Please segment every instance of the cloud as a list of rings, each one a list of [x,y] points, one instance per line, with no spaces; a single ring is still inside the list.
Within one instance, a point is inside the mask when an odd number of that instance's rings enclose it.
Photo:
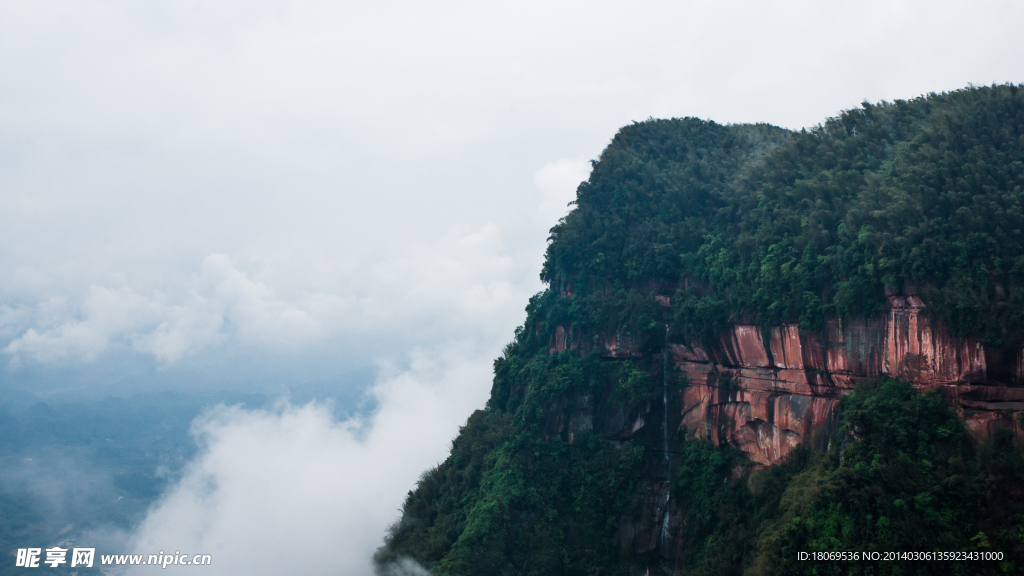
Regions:
[[[531,272],[505,253],[498,226],[488,222],[478,229],[457,225],[432,244],[407,246],[390,258],[353,265],[340,274],[311,260],[297,266],[307,255],[299,251],[284,259],[253,254],[250,260],[252,271],[245,271],[224,254],[210,254],[181,286],[165,286],[143,295],[127,287],[91,286],[82,301],[74,305],[65,297],[52,297],[36,305],[31,316],[10,314],[12,323],[30,324],[3,349],[15,363],[57,364],[71,362],[94,362],[111,348],[119,346],[150,355],[165,366],[227,341],[277,352],[295,351],[343,333],[382,336],[401,326],[407,341],[424,342],[464,338],[468,329],[491,340],[508,334],[518,322],[523,300],[539,287]],[[483,317],[491,319],[487,324],[475,320]]]
[[[535,173],[533,180],[535,185],[543,194],[543,199],[535,214],[537,218],[546,223],[554,224],[569,211],[568,203],[576,199],[576,191],[580,183],[589,177],[592,166],[588,160],[579,157],[572,159],[562,159],[555,162],[548,163]]]
[[[429,572],[419,564],[410,558],[402,558],[394,562],[389,563],[382,567],[383,576],[429,576]]]
[[[776,3],[542,3],[389,2],[363,5],[283,0],[211,3],[191,1],[169,3],[107,2],[100,8],[69,2],[0,5],[0,277],[0,345],[16,365],[100,362],[113,349],[139,352],[165,367],[219,346],[285,353],[313,349],[337,335],[398,334],[412,346],[474,330],[475,318],[517,314],[534,288],[547,229],[563,215],[579,181],[619,126],[649,117],[696,116],[723,122],[766,121],[790,127],[808,126],[860,100],[903,97],[985,81],[1024,80],[1013,27],[1024,8],[1002,2],[975,2],[969,10],[951,3],[878,2],[813,5],[800,1]]]
[[[158,313],[151,302],[127,289],[117,290],[94,286],[87,293],[81,306],[82,318],[69,320],[43,332],[31,327],[6,346],[5,350],[16,363],[28,357],[37,362],[57,362],[69,359],[91,361],[108,348],[112,336],[145,324]],[[51,298],[37,306],[41,316],[46,316],[55,306],[63,303],[61,299]]]
[[[328,407],[316,404],[297,406],[285,404],[268,411],[220,407],[194,423],[193,432],[202,449],[181,478],[152,509],[133,537],[134,553],[149,555],[163,551],[211,554],[214,562],[203,573],[270,575],[286,573],[348,575],[371,575],[370,559],[388,525],[396,519],[405,493],[412,488],[420,473],[442,461],[459,424],[475,408],[482,407],[489,390],[491,359],[497,350],[465,343],[431,351],[423,349],[414,353],[408,369],[391,373],[372,388],[381,408],[367,420],[333,421]],[[411,564],[404,573],[417,573]]]
[[[217,313],[231,322],[234,330],[243,340],[256,341],[281,345],[298,345],[323,338],[328,330],[321,319],[332,314],[336,308],[345,306],[342,300],[323,293],[304,294],[294,299],[283,297],[264,282],[254,281],[244,272],[234,266],[226,255],[217,254],[205,258],[202,267],[202,282],[208,289],[206,299],[214,302]]]

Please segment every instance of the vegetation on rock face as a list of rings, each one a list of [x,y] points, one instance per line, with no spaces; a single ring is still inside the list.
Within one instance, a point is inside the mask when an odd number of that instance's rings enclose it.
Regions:
[[[599,430],[582,431],[570,445],[559,436],[546,437],[549,420],[562,412],[558,398],[593,399],[593,394],[609,396],[597,402],[608,406],[625,402],[641,388],[645,399],[651,391],[650,381],[629,382],[643,372],[630,363],[608,363],[593,354],[584,357],[536,355],[525,365],[515,365],[516,355],[504,357],[495,364],[513,388],[523,387],[519,410],[511,411],[494,408],[474,413],[453,443],[452,453],[442,465],[424,474],[414,492],[410,492],[400,522],[393,527],[386,546],[376,556],[381,563],[408,555],[440,574],[597,574],[619,561],[614,538],[621,515],[634,512],[630,499],[645,461],[645,442],[628,442],[619,446],[609,443]]]
[[[957,335],[984,339],[989,347],[1020,345],[1024,312],[1024,92],[1019,86],[992,86],[875,105],[845,112],[812,130],[795,133],[766,125],[724,126],[696,119],[653,120],[624,127],[603,153],[588,181],[580,185],[575,209],[553,229],[542,276],[550,288],[530,299],[524,324],[498,360],[488,407],[469,418],[444,464],[424,474],[376,558],[380,565],[408,556],[439,574],[627,574],[638,565],[665,565],[628,544],[622,526],[642,522],[644,483],[666,479],[654,463],[662,446],[661,385],[675,389],[687,383],[660,360],[665,341],[707,340],[732,321],[770,326],[792,321],[815,330],[831,318],[871,317],[879,312],[888,293],[916,292]],[[841,402],[830,448],[822,454],[801,448],[788,463],[755,473],[740,452],[672,436],[672,497],[685,519],[675,536],[684,574],[864,573],[1000,573],[1019,570],[1024,554],[1024,459],[1005,437],[990,445],[973,442],[939,395],[921,395],[906,384],[881,379],[864,384]],[[992,550],[1005,553],[1004,563],[797,563],[796,551],[871,551]],[[628,344],[630,359],[601,358],[601,338]],[[551,350],[557,326],[566,331],[567,350]],[[620,432],[638,417],[647,423],[628,435]],[[670,296],[671,308],[664,308],[656,296]]]
[[[686,533],[691,549],[688,574],[1002,574],[1019,572],[1024,541],[1024,454],[1012,444],[1009,431],[994,442],[979,445],[968,437],[963,426],[937,392],[922,394],[906,383],[881,379],[864,383],[839,403],[839,431],[825,454],[802,448],[789,463],[751,474],[745,481],[728,481],[730,468],[743,457],[731,451],[720,451],[701,441],[684,444],[684,463],[677,472],[676,489],[692,503]],[[1003,561],[946,562],[880,561],[815,562],[798,560],[798,552],[845,552],[859,553],[921,551],[1004,552]]]

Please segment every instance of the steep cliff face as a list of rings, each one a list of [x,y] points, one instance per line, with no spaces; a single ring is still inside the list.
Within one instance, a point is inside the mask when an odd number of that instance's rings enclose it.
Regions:
[[[544,429],[545,441],[560,438],[572,446],[581,433],[593,430],[612,442],[638,441],[656,445],[663,426],[669,431],[665,440],[668,453],[677,453],[686,441],[707,440],[717,446],[738,448],[759,469],[782,463],[802,443],[824,452],[831,442],[842,441],[834,415],[841,397],[853,391],[860,382],[886,376],[906,381],[921,391],[940,390],[975,440],[995,441],[998,429],[1009,431],[1019,446],[1024,437],[1021,423],[1024,412],[1024,345],[988,347],[973,339],[954,337],[946,326],[926,313],[926,304],[917,295],[889,296],[887,309],[876,318],[845,321],[831,320],[819,331],[803,330],[797,323],[768,327],[732,324],[709,343],[671,343],[660,350],[641,350],[637,339],[621,334],[593,337],[603,359],[622,362],[643,359],[654,365],[660,356],[678,377],[675,385],[664,385],[666,416],[662,416],[657,396],[639,404],[608,395],[599,403],[590,395],[549,404]],[[644,559],[648,566],[685,565],[688,543],[680,537],[686,525],[686,506],[669,496],[672,463],[664,460],[659,451],[649,451],[631,502],[635,513],[621,517],[615,536],[621,555]],[[586,354],[585,340],[559,325],[551,336],[548,354]],[[656,302],[665,309],[671,306],[670,296],[656,296]],[[749,470],[741,465],[731,472],[733,478],[743,477]]]
[[[763,329],[753,325],[733,325],[710,344],[668,344],[670,363],[685,376],[685,386],[671,399],[671,409],[679,414],[678,439],[707,439],[719,446],[731,445],[745,452],[751,460],[765,466],[779,462],[801,443],[809,442],[823,449],[830,439],[830,415],[840,396],[852,390],[859,380],[887,376],[905,380],[921,390],[938,389],[949,399],[976,438],[992,439],[999,428],[1010,430],[1019,439],[1023,434],[1020,416],[1024,411],[1024,347],[988,349],[974,339],[953,337],[947,328],[924,313],[925,304],[918,296],[889,296],[889,308],[884,316],[870,320],[830,321],[821,332],[803,330],[795,323]],[[602,339],[605,358],[628,358],[642,355],[619,335]],[[549,353],[564,351],[572,345],[566,329],[557,326]],[[985,358],[1006,360],[991,368]],[[628,436],[638,430],[635,420],[630,430],[620,432]],[[662,296],[658,302],[668,307],[669,298]]]

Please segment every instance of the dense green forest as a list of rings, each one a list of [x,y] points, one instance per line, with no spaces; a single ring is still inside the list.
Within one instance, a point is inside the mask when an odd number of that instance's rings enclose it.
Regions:
[[[979,335],[998,343],[1012,327],[1024,325],[1024,100],[1017,86],[999,86],[860,107],[843,113],[813,130],[790,133],[768,126],[723,126],[695,119],[655,120],[623,128],[595,165],[591,178],[580,186],[575,210],[553,229],[542,278],[556,288],[570,286],[584,298],[615,293],[609,302],[578,302],[594,317],[572,316],[580,325],[621,322],[630,314],[606,308],[631,301],[632,291],[643,290],[650,281],[673,291],[682,275],[689,279],[675,305],[676,328],[694,336],[734,318],[745,318],[764,326],[794,320],[808,326],[819,325],[826,316],[872,316],[884,301],[885,290],[901,293],[909,283],[926,297],[931,309],[960,335]]]
[[[437,574],[640,574],[646,566],[666,570],[668,559],[622,545],[628,522],[648,531],[651,485],[670,478],[672,500],[682,513],[673,552],[683,574],[1004,574],[1024,571],[1024,458],[1011,436],[978,442],[938,393],[922,394],[905,383],[881,378],[863,382],[838,405],[827,450],[800,449],[785,463],[759,471],[737,450],[661,433],[679,422],[649,410],[646,426],[625,440],[615,432],[643,406],[657,405],[689,383],[663,359],[667,342],[707,341],[731,322],[769,326],[791,321],[815,330],[831,319],[872,318],[882,310],[888,294],[917,293],[929,304],[924,312],[947,324],[956,336],[976,338],[994,349],[1020,347],[1024,317],[1024,97],[1021,86],[1005,85],[962,90],[848,110],[812,129],[793,132],[767,125],[727,125],[691,118],[639,122],[620,130],[578,189],[575,207],[551,232],[542,278],[549,288],[530,299],[524,324],[496,362],[490,401],[461,430],[446,461],[423,475],[375,559],[385,575],[401,558],[411,558]],[[1000,551],[1001,562],[797,562],[797,551]],[[586,404],[595,416],[592,428],[582,427],[570,443],[558,432],[561,417]],[[601,357],[598,340],[614,334],[638,352],[628,359]],[[572,342],[563,353],[551,348],[556,326],[564,327]]]

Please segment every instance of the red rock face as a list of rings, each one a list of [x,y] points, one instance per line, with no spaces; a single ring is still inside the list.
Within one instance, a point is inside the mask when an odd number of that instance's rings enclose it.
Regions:
[[[562,325],[558,325],[556,328],[552,343],[549,349],[549,354],[557,352],[564,352],[567,348],[569,335]]]
[[[1024,347],[1023,345],[1019,351],[1018,351],[1016,359],[1015,369],[1013,373],[1013,384],[1019,386],[1024,386]]]
[[[804,369],[804,354],[799,335],[799,327],[795,325],[787,325],[771,328],[771,341],[770,346],[775,368],[800,370]],[[818,363],[820,364],[820,353],[819,351]]]
[[[669,345],[672,363],[683,372],[688,383],[676,399],[681,408],[680,433],[687,438],[704,438],[721,445],[730,444],[744,451],[754,461],[768,466],[785,457],[794,447],[804,442],[827,441],[832,411],[841,395],[850,391],[858,380],[884,375],[905,379],[921,389],[939,388],[959,410],[971,432],[982,438],[992,438],[1000,427],[1022,437],[1020,415],[1024,410],[1024,386],[1024,367],[1024,347],[1013,355],[1008,382],[993,381],[986,365],[986,351],[978,341],[954,338],[946,328],[923,314],[924,303],[916,297],[890,297],[890,309],[883,318],[845,322],[831,321],[821,333],[802,330],[795,324],[776,326],[767,331],[767,346],[759,326],[737,325],[721,336],[714,349],[707,350],[694,343]]]
[[[735,325],[731,331],[727,331],[720,339],[720,349],[719,359],[722,364],[752,368],[769,366],[768,360],[759,326]]]
[[[787,455],[797,445],[812,438],[815,432],[828,425],[831,412],[842,391],[817,375],[795,370],[732,370],[709,364],[686,363],[682,365],[690,384],[683,389],[679,399],[683,410],[680,428],[686,438],[703,438],[719,445],[730,444],[746,452],[751,459],[763,465],[771,465]]]
[[[989,351],[978,341],[953,337],[946,327],[927,316],[923,301],[913,295],[905,297],[890,296],[890,309],[880,318],[842,322],[833,319],[819,332],[808,331],[793,323],[764,330],[755,325],[734,325],[707,348],[698,344],[669,344],[670,361],[685,374],[687,385],[672,403],[681,410],[680,434],[687,438],[703,438],[740,448],[759,464],[770,465],[787,456],[794,447],[804,442],[828,442],[832,411],[841,396],[851,390],[859,380],[884,375],[904,379],[922,389],[940,389],[956,407],[971,432],[981,438],[993,438],[1000,428],[1011,431],[1016,438],[1024,438],[1019,416],[1024,412],[1024,346]],[[606,358],[636,358],[644,355],[626,333],[595,338],[594,344]],[[580,338],[559,325],[551,336],[550,354],[580,349]],[[568,421],[568,439],[571,444],[577,431],[591,427],[587,408]],[[623,423],[618,436],[628,437],[644,426],[646,411]],[[546,434],[562,434],[567,423],[552,414]]]
[[[919,315],[924,305],[915,295],[906,298],[890,297],[891,308],[886,330],[886,355],[883,369],[884,373],[905,378],[921,385],[936,384],[951,384],[961,382],[984,381],[986,377],[985,353],[981,344],[971,340],[954,339],[942,325],[933,328],[929,317]]]
[[[622,334],[615,334],[603,339],[601,343],[603,350],[603,356],[613,358],[635,358],[643,355],[637,348],[636,343],[631,340],[628,335]]]

